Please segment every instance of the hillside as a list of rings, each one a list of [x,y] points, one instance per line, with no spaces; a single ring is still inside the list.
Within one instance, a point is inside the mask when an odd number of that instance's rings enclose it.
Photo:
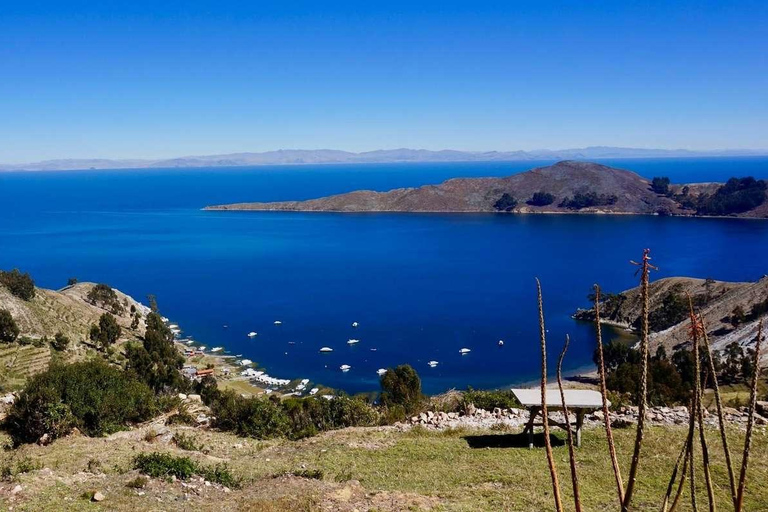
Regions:
[[[91,326],[98,323],[100,316],[107,311],[90,303],[85,299],[95,283],[78,283],[57,291],[36,287],[35,297],[28,301],[23,300],[11,294],[4,286],[0,284],[0,309],[9,310],[20,330],[19,338],[26,337],[33,341],[45,336],[50,339],[60,332],[69,338],[71,342],[65,356],[67,360],[83,359],[93,345],[88,340],[88,333]],[[51,347],[45,345],[36,347],[34,343],[25,345],[14,343],[0,345],[0,385],[7,389],[18,387],[30,375],[46,369],[52,357]],[[148,308],[121,292],[114,290],[119,300],[124,306],[124,312],[115,316],[122,329],[121,343],[130,340],[136,339],[145,328],[143,318],[136,329],[131,329],[130,307],[133,305],[145,318]]]
[[[589,213],[691,215],[695,210],[686,209],[676,194],[682,194],[684,185],[670,186],[670,194],[665,195],[654,193],[648,180],[632,172],[593,163],[577,161],[563,161],[553,165],[502,178],[461,178],[448,180],[441,184],[391,190],[387,192],[359,191],[305,201],[290,201],[263,203],[245,203],[211,206],[206,210],[309,211],[346,212],[487,212],[508,211],[518,213]],[[719,184],[696,184],[685,187],[685,199],[695,199],[701,194],[711,194],[719,189]],[[751,211],[741,212],[737,216],[768,217],[768,202],[763,199],[764,203]],[[535,201],[533,196],[539,192],[550,196],[543,201]]]
[[[745,346],[753,346],[759,319],[768,320],[768,310],[755,315],[750,315],[754,308],[760,309],[762,304],[768,305],[768,275],[756,282],[727,282],[681,277],[666,278],[651,282],[649,289],[651,323],[657,322],[658,328],[653,330],[650,340],[653,347],[664,345],[668,350],[688,344],[688,330],[690,323],[688,319],[686,293],[690,294],[703,318],[714,350],[721,350],[734,340]],[[602,317],[608,323],[635,330],[639,327],[642,305],[639,286],[609,297],[603,304]],[[594,309],[578,310],[575,317],[582,320],[594,320]],[[734,326],[732,318],[737,308],[744,312],[744,318]]]

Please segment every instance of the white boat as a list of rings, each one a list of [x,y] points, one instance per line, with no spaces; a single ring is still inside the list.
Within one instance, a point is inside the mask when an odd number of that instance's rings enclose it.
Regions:
[[[431,360],[433,361],[429,361],[428,364],[431,367],[435,367],[440,363],[437,361]]]
[[[173,330],[174,329],[178,329],[179,327],[179,325],[177,324],[170,324],[168,327]]]
[[[379,369],[378,369],[376,373],[380,376],[385,375],[383,374],[387,373],[387,369],[381,368]]]
[[[212,354],[214,352],[219,352],[223,350],[223,347],[215,347],[211,349]]]
[[[186,341],[186,344],[189,345],[195,342],[194,341],[193,339],[192,339],[190,339]]]
[[[502,346],[504,345],[504,341],[503,340],[499,340],[498,342],[498,346]]]
[[[356,327],[355,328],[359,326],[358,321],[357,323],[356,321],[352,323],[352,327]]]
[[[281,321],[277,320],[278,321],[274,321],[274,325],[281,325],[282,323]]]
[[[197,349],[201,352],[205,351],[207,347],[205,346],[201,346]]]
[[[463,355],[468,353],[472,351],[471,350],[467,348],[463,348],[458,352]]]
[[[333,350],[332,348],[328,347],[322,347],[320,350],[320,352],[332,352]]]
[[[350,370],[351,366],[346,364],[344,364],[340,366],[340,370],[343,372],[346,372]]]
[[[358,339],[350,339],[346,342],[351,345],[359,343],[361,341]]]
[[[249,337],[253,337],[257,336],[257,333],[252,331],[253,332],[249,332],[247,336]]]

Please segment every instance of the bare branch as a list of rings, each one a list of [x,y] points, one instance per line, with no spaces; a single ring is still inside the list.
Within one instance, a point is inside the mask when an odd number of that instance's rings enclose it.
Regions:
[[[581,512],[581,507],[579,487],[575,455],[573,436],[569,415],[568,407],[566,402],[562,379],[562,364],[570,342],[569,335],[566,334],[565,343],[559,357],[557,369],[557,378],[565,420],[569,453],[571,475],[575,508],[575,512]]]

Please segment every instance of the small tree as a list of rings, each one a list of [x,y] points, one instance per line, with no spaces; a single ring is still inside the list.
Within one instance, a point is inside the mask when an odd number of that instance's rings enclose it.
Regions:
[[[72,286],[78,283],[78,279],[75,277],[71,277],[68,279],[67,286]]]
[[[516,199],[508,193],[504,193],[500,198],[494,205],[494,208],[499,211],[510,212],[516,207],[518,203]]]
[[[669,193],[670,178],[666,177],[654,177],[651,184],[651,188],[655,193],[665,195]]]
[[[381,385],[382,391],[381,402],[387,407],[398,406],[403,407],[406,414],[411,414],[418,411],[423,402],[423,396],[421,392],[421,381],[416,371],[409,365],[401,365],[393,369],[388,370],[381,378]]]
[[[91,328],[89,336],[91,340],[100,344],[102,348],[106,349],[112,345],[118,340],[121,333],[121,328],[114,316],[109,313],[103,313],[100,318],[98,326],[94,325]]]
[[[20,331],[10,312],[4,309],[0,309],[0,342],[9,343],[16,341]]]
[[[742,306],[738,304],[733,310],[730,317],[730,322],[733,327],[736,328],[744,322],[746,318],[746,315]]]
[[[70,343],[69,338],[61,332],[57,332],[55,336],[51,343],[52,348],[57,351],[63,351],[67,349]]]
[[[86,297],[87,301],[94,305],[110,311],[114,314],[122,314],[124,310],[115,291],[109,286],[105,284],[97,284],[89,291]]]
[[[535,193],[527,203],[534,206],[544,206],[549,205],[553,203],[555,199],[554,195],[551,194],[544,191],[539,191]]]
[[[0,271],[0,284],[5,285],[12,294],[24,300],[28,301],[35,297],[35,287],[34,282],[28,273],[21,273],[17,268],[9,272]]]

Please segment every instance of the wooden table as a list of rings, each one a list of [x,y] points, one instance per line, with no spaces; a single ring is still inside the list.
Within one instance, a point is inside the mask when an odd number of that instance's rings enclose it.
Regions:
[[[579,448],[581,444],[581,432],[585,414],[602,408],[602,398],[599,392],[591,390],[564,390],[565,400],[568,410],[576,415],[575,430],[576,444]],[[535,419],[542,412],[541,393],[540,387],[529,389],[515,389],[511,390],[522,406],[528,409],[530,414],[529,420],[523,432],[529,434],[529,448],[533,448],[533,433],[534,427],[543,426],[542,422],[536,423]],[[559,389],[546,389],[547,412],[554,410],[562,411],[563,406]],[[567,425],[563,422],[554,421],[550,419],[549,423],[567,430]]]

